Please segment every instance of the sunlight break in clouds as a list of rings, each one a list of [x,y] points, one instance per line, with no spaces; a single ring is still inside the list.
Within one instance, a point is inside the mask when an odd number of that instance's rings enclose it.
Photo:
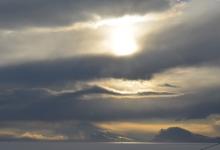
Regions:
[[[96,55],[100,56],[104,55],[113,56],[127,56],[145,51],[145,47],[142,42],[145,37],[148,37],[148,33],[157,33],[158,28],[169,20],[171,21],[181,14],[182,10],[181,6],[174,5],[172,8],[161,12],[154,12],[143,14],[125,14],[117,16],[104,17],[99,14],[92,15],[93,17],[87,20],[80,20],[64,26],[44,26],[34,26],[18,29],[1,30],[0,33],[2,33],[1,39],[2,43],[0,48],[4,50],[10,51],[10,53],[1,52],[1,57],[0,66],[9,64],[13,64],[26,62],[39,61],[50,59],[63,59],[71,57],[76,57],[92,55]],[[149,47],[152,43],[147,42]]]
[[[220,126],[219,120],[220,110],[220,81],[219,77],[220,71],[220,40],[220,15],[219,2],[215,0],[108,0],[101,1],[97,0],[0,0],[0,141],[58,141],[103,142],[132,142],[136,141],[171,142],[219,142]]]

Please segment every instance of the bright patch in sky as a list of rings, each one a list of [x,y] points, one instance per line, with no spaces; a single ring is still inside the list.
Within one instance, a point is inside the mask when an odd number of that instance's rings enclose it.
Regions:
[[[109,27],[109,32],[106,44],[106,48],[107,46],[113,54],[117,56],[126,56],[131,55],[137,52],[138,50],[137,36],[138,34],[137,29],[138,31],[138,23],[141,23],[146,21],[146,16],[124,16],[124,17],[109,19],[103,20],[98,23],[97,26],[105,26]],[[148,19],[152,19],[150,16]]]
[[[114,54],[118,56],[125,56],[134,54],[137,51],[138,47],[135,36],[135,33],[133,28],[128,26],[124,26],[126,27],[121,27],[114,29],[113,30],[110,36],[109,42],[110,46],[111,49]]]

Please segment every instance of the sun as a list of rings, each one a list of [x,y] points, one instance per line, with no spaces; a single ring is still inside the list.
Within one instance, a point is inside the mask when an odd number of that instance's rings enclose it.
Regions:
[[[138,28],[137,24],[140,23],[142,23],[145,19],[145,17],[139,16],[125,16],[123,17],[110,19],[106,19],[99,22],[97,26],[107,26],[107,34],[106,46],[110,51],[112,53],[117,56],[126,56],[135,54],[138,50],[139,48],[137,40],[138,38]]]
[[[121,27],[116,27],[112,30],[110,34],[109,45],[111,50],[115,55],[120,56],[126,56],[131,55],[137,52],[138,48],[138,43],[137,45],[136,38],[134,28],[131,26],[119,26]]]

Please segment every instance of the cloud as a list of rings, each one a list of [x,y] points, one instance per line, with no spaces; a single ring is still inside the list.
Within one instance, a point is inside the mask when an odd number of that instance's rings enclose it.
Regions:
[[[78,92],[72,92],[55,95],[43,90],[15,90],[1,93],[0,101],[1,105],[0,112],[0,120],[5,121],[17,121],[21,120],[32,121],[66,121],[70,120],[99,121],[130,120],[129,119],[157,118],[178,119],[194,119],[205,118],[211,115],[220,113],[218,108],[219,104],[219,87],[205,89],[194,93],[188,93],[184,95],[173,97],[150,97],[129,99],[121,97],[119,99],[115,98],[95,97],[93,98],[90,94],[94,93],[95,94],[101,93],[108,94],[112,94],[104,90],[95,88]],[[83,96],[89,96],[90,100],[83,99]]]
[[[105,56],[101,55],[95,56],[88,55],[84,56],[77,56],[70,58],[57,58],[55,61],[52,56],[58,54],[52,50],[47,55],[52,55],[51,57],[45,56],[47,60],[41,61],[32,61],[28,64],[24,62],[19,64],[9,65],[5,65],[4,67],[0,67],[0,83],[5,86],[14,84],[15,85],[28,85],[35,86],[59,84],[65,84],[71,82],[78,81],[91,80],[103,78],[113,78],[136,79],[149,79],[156,73],[158,73],[168,69],[183,66],[197,66],[207,64],[211,66],[219,65],[220,53],[219,49],[220,45],[218,41],[219,37],[218,29],[220,23],[218,17],[220,13],[217,9],[213,2],[199,3],[198,1],[188,6],[184,13],[184,15],[179,18],[173,19],[174,23],[167,25],[166,21],[159,31],[146,36],[144,42],[143,50],[139,54],[126,58],[119,58],[111,56]],[[27,61],[37,54],[34,51],[32,55],[28,55],[21,60]],[[195,11],[193,8],[202,8],[205,3],[209,4],[207,8]],[[4,62],[5,56],[3,51],[2,59]],[[198,15],[204,15],[201,20]],[[74,53],[78,50],[74,50],[70,53]],[[16,57],[21,56],[16,53],[15,54]],[[81,37],[77,40],[81,42]],[[26,53],[21,53],[23,57]],[[150,42],[151,46],[146,45]],[[214,14],[212,10],[216,10]],[[79,43],[76,39],[75,43]],[[66,55],[70,54],[68,51]]]
[[[18,131],[18,128],[17,130],[16,128],[17,131],[0,131],[0,141],[60,141],[65,140],[65,137],[61,135],[48,135],[44,133],[32,132],[31,130],[30,132],[26,131]]]
[[[0,136],[0,141],[68,141],[83,142],[87,141],[92,142],[90,141],[97,142],[119,142],[123,141],[125,142],[132,141],[136,141],[134,140],[126,137],[119,134],[113,133],[95,126],[93,123],[87,122],[80,122],[74,121],[76,122],[67,121],[69,122],[56,122],[52,123],[46,122],[16,122],[12,123],[10,122],[6,122],[7,127],[1,127]]]
[[[159,86],[165,87],[172,88],[178,88],[178,86],[172,84],[166,83]]]
[[[85,0],[81,1],[71,0],[73,1],[65,0],[61,1],[57,0],[32,0],[28,1],[22,0],[0,0],[0,28],[4,28],[8,29],[13,28],[22,28],[32,26],[65,26],[71,24],[75,22],[84,20],[89,19],[94,15],[109,16],[116,16],[120,15],[121,16],[125,14],[133,14],[151,12],[164,10],[170,8],[169,0],[160,1],[162,0],[139,0],[138,3],[132,0],[123,0],[119,1],[113,0],[106,0],[102,1],[96,0]]]
[[[81,89],[72,93],[74,96],[75,97],[86,95],[88,95],[89,96],[98,94],[99,95],[112,96],[125,97],[134,96],[139,97],[144,96],[142,97],[149,96],[177,96],[177,94],[176,93],[166,92],[149,91],[135,92],[124,92],[126,93],[119,91],[117,91],[105,88],[106,87],[96,86],[89,86],[91,87],[87,87],[83,89]]]
[[[216,50],[216,57],[213,53],[213,58],[206,60],[205,56],[198,56],[202,59],[198,62],[194,62],[187,61],[187,56],[184,61],[179,62],[178,60],[166,59],[161,59],[165,61],[158,62],[158,60],[153,58],[160,58],[166,57],[165,55],[160,57],[153,57],[149,55],[144,58],[125,58],[101,57],[84,57],[80,58],[59,60],[51,61],[44,61],[18,65],[2,67],[0,69],[0,82],[2,87],[24,86],[39,87],[60,85],[64,85],[68,83],[73,83],[77,81],[86,81],[105,78],[118,78],[135,80],[140,79],[150,79],[155,74],[174,67],[181,66],[190,66],[192,65],[197,66],[201,65],[206,62],[207,63],[218,59],[218,53]],[[184,58],[182,56],[182,61]],[[208,64],[204,66],[209,66]],[[213,65],[217,65],[217,63]]]
[[[77,51],[88,51],[77,44],[96,49],[94,42],[101,39],[99,34],[95,34],[96,29],[87,34],[88,29],[81,31],[76,31],[53,33],[33,33],[26,29],[30,27],[46,27],[50,29],[59,26],[67,26],[75,22],[92,19],[91,15],[113,16],[131,14],[154,12],[170,9],[170,1],[145,0],[137,2],[132,0],[110,1],[87,0],[82,2],[70,1],[31,0],[27,2],[23,0],[0,0],[0,26],[1,30],[0,53],[0,118],[0,122],[15,121],[41,121],[45,122],[80,121],[84,122],[132,120],[139,119],[163,119],[180,120],[203,119],[215,114],[220,114],[219,105],[219,92],[220,88],[218,76],[219,72],[220,48],[219,16],[220,12],[216,3],[209,1],[193,1],[183,9],[182,14],[169,20],[163,20],[157,25],[157,29],[145,35],[141,41],[141,50],[135,55],[128,57],[119,57],[107,55],[78,55]],[[79,83],[86,84],[93,81],[106,80],[110,79],[121,80],[148,80],[153,83],[157,81],[158,87],[166,89],[165,93],[163,90],[145,91],[125,94],[99,85],[91,86],[83,86],[67,92],[61,88],[71,85],[75,86]],[[33,132],[26,132],[25,137],[39,137],[39,134],[30,135]],[[93,125],[85,125],[87,129],[93,131]],[[105,135],[102,130],[97,136],[103,138]],[[23,30],[7,31],[7,30],[23,28]],[[59,93],[50,89],[62,89]],[[68,42],[77,46],[74,47],[68,46]],[[143,33],[146,28],[144,23]],[[83,44],[83,38],[87,41]],[[215,126],[218,128],[218,121]],[[132,97],[127,99],[127,95]]]

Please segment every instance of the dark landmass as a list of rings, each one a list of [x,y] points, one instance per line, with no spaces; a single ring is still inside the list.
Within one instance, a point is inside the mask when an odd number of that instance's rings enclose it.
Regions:
[[[187,130],[177,127],[170,127],[172,128],[165,129],[161,129],[161,130],[158,135],[157,134],[153,140],[155,142],[164,142],[185,143],[183,142],[192,143],[220,143],[220,137],[210,137],[194,133],[191,132]]]

